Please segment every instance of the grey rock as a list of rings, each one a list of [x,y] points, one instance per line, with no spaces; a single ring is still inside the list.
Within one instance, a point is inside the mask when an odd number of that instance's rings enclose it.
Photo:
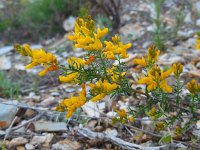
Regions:
[[[114,136],[116,137],[118,134],[118,133],[116,129],[113,129],[107,128],[105,132],[105,133],[109,135]]]
[[[39,145],[45,143],[46,137],[47,136],[35,136],[31,139],[30,144],[35,145]]]
[[[73,88],[67,88],[66,87],[65,92],[70,93],[75,92],[77,90]]]
[[[26,150],[35,150],[35,147],[31,144],[27,143],[25,146]]]
[[[127,24],[119,29],[120,34],[125,35],[131,35],[132,37],[132,39],[136,39],[140,37],[144,34],[143,32],[144,30],[139,23],[134,23],[136,24],[130,23],[128,24]]]
[[[24,144],[28,143],[28,140],[22,137],[18,137],[13,139],[12,139],[9,144],[9,147],[15,147],[20,145],[24,145]]]
[[[193,21],[192,20],[191,13],[189,13],[185,16],[184,21],[184,23],[192,23]]]
[[[67,130],[66,123],[62,122],[58,122],[44,121],[37,121],[33,123],[35,131],[39,131],[54,132],[58,132],[65,131]]]
[[[196,10],[200,13],[200,1],[199,1],[195,3],[194,6]]]
[[[13,51],[13,46],[6,46],[1,48],[0,49],[0,55],[6,54],[7,53],[11,51],[12,49]]]
[[[29,46],[33,49],[41,49],[43,46],[40,44],[34,44]]]
[[[199,61],[196,65],[197,68],[200,69],[200,63]]]
[[[177,32],[177,37],[180,39],[187,39],[191,37],[195,34],[193,30],[185,31],[181,31],[183,30]]]
[[[193,129],[192,134],[198,137],[199,139],[200,137],[200,130],[194,130]]]
[[[0,114],[0,121],[3,125],[2,124],[1,128],[7,128],[10,124],[14,118],[16,113],[18,109],[17,106],[14,105],[17,105],[18,101],[9,101],[4,103],[7,103],[5,104],[0,104],[0,111],[1,109]]]
[[[79,143],[75,141],[71,141],[67,139],[65,139],[65,140],[57,142],[57,143],[52,145],[52,150],[75,150],[80,148],[81,146]]]

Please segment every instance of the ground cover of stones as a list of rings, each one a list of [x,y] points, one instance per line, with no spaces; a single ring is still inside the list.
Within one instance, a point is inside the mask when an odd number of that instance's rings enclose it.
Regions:
[[[59,72],[53,72],[43,77],[38,77],[37,73],[42,68],[38,67],[29,70],[25,70],[24,66],[29,63],[29,60],[21,56],[15,52],[12,45],[6,47],[2,42],[0,50],[0,69],[6,73],[16,81],[20,81],[20,92],[17,98],[13,99],[0,95],[0,133],[2,149],[6,145],[7,149],[27,150],[42,149],[63,150],[86,149],[184,149],[200,149],[200,120],[196,122],[192,128],[191,135],[187,135],[178,141],[174,141],[174,143],[158,145],[155,141],[159,139],[157,135],[153,134],[151,121],[143,121],[140,126],[136,126],[129,124],[131,126],[118,125],[113,125],[111,119],[115,114],[112,109],[112,101],[108,96],[98,103],[89,102],[76,112],[72,118],[67,120],[64,113],[55,112],[53,109],[59,101],[72,95],[80,88],[74,85],[60,83],[58,80]],[[164,13],[163,14],[163,19],[166,29],[173,29],[177,23],[172,10],[177,10],[180,8],[186,8],[181,12],[183,15],[183,25],[179,28],[175,39],[166,41],[166,51],[161,53],[158,64],[164,67],[179,62],[185,65],[180,79],[185,83],[192,79],[200,79],[200,51],[195,51],[194,47],[196,39],[196,33],[200,27],[200,11],[200,4],[197,0],[189,1],[191,5],[190,9],[186,7],[188,5],[187,1],[166,0]],[[147,48],[152,42],[152,36],[150,36],[154,28],[154,24],[150,18],[155,18],[155,13],[153,7],[144,1],[137,1],[125,0],[120,12],[120,17],[123,24],[118,31],[121,36],[123,41],[132,43],[133,47],[128,51],[130,58],[125,61],[129,69],[127,76],[133,84],[133,88],[137,87],[136,83],[137,77],[141,72],[141,68],[132,63],[134,58],[145,55]],[[72,56],[81,57],[86,53],[81,49],[73,49],[71,44],[66,37],[70,29],[66,29],[66,34],[63,38],[46,40],[43,45],[39,44],[30,44],[34,48],[43,48],[49,52],[55,54],[60,64],[67,65],[67,58]],[[138,99],[131,97],[123,97],[115,100],[116,104],[119,108],[126,108],[141,100],[139,95]],[[183,100],[187,91],[185,86],[182,93]],[[141,132],[145,133],[141,137],[137,136]],[[173,78],[168,81],[173,82]]]

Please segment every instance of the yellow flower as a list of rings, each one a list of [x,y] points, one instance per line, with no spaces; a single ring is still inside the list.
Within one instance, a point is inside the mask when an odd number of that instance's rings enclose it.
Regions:
[[[180,126],[177,125],[174,129],[174,138],[178,138],[181,137],[183,130]]]
[[[116,60],[116,58],[113,51],[106,51],[108,52],[104,52],[105,57],[108,59]]]
[[[147,56],[148,62],[153,63],[155,63],[157,61],[160,54],[160,50],[156,50],[156,47],[153,45],[148,48],[148,52]]]
[[[113,82],[119,82],[120,75],[121,77],[125,76],[126,72],[122,72],[122,73],[116,71],[116,66],[113,66],[113,67],[107,70],[107,71],[111,78]]]
[[[200,50],[200,36],[199,34],[197,40],[196,38],[196,43],[195,48],[196,50]]]
[[[58,70],[59,69],[57,65],[52,65],[50,66],[46,65],[46,68],[37,74],[40,76],[43,76],[50,71]]]
[[[164,129],[165,127],[165,122],[163,121],[159,122],[158,121],[155,125],[155,130],[159,132],[160,131]]]
[[[156,113],[157,111],[155,107],[151,107],[153,108],[148,112],[146,113],[149,117],[154,118],[155,118]]]
[[[148,52],[146,57],[142,57],[141,59],[135,58],[134,61],[135,64],[142,65],[144,67],[148,66],[146,65],[151,65],[155,64],[155,63],[158,59],[159,53],[160,55],[160,50],[157,50],[155,46],[153,45],[148,48]]]
[[[82,48],[86,50],[100,50],[103,46],[100,40],[101,38],[107,34],[108,30],[108,28],[105,28],[102,30],[99,28],[96,29],[94,22],[90,16],[85,16],[87,17],[78,18],[76,19],[75,26],[74,34],[72,35],[68,35],[68,39],[74,41],[76,43],[75,46],[77,48]]]
[[[71,57],[67,59],[68,62],[71,67],[72,65],[75,69],[79,69],[85,65],[85,60],[80,58],[75,57]]]
[[[134,117],[130,116],[129,119],[130,123],[133,123],[134,121]]]
[[[23,46],[22,46],[18,44],[16,44],[15,47],[16,50],[21,54],[25,56],[29,56],[32,60],[33,61],[24,68],[29,69],[30,69],[40,64],[41,65],[45,67],[40,73],[39,71],[39,76],[43,76],[50,71],[58,70],[59,68],[56,57],[52,54],[51,53],[47,53],[42,49],[39,50],[35,49],[32,50],[28,44],[26,44]]]
[[[78,72],[73,72],[75,73],[70,73],[66,76],[59,76],[59,80],[62,82],[66,82],[67,83],[72,82],[76,82],[78,76]]]
[[[145,67],[147,66],[146,62],[144,57],[140,58],[142,59],[136,59],[138,58],[134,59],[134,63],[142,66]]]
[[[82,90],[83,91],[79,92],[79,96],[75,97],[77,96],[72,96],[71,98],[62,100],[59,105],[60,105],[59,107],[58,105],[58,110],[60,109],[60,106],[62,106],[61,108],[64,107],[66,107],[67,111],[66,117],[69,118],[70,118],[76,109],[81,107],[82,106],[86,103],[86,91],[85,84],[82,84]],[[61,110],[63,110],[62,108]]]
[[[161,70],[158,66],[156,66],[152,67],[149,71],[148,70],[147,77],[142,78],[137,82],[140,84],[146,84],[147,86],[147,90],[150,91],[155,89],[159,87],[160,88],[164,91],[170,93],[172,92],[172,88],[169,86],[167,84],[166,78],[171,74],[172,70],[173,69],[170,69],[166,71],[165,72]]]
[[[108,31],[108,28],[104,28],[102,31],[99,27],[97,30],[97,38],[99,39],[106,35]]]
[[[176,63],[175,65],[174,63],[172,67],[174,75],[177,77],[182,73],[183,69],[183,65],[180,63]]]
[[[187,82],[187,87],[189,91],[193,94],[200,92],[200,84],[196,82],[198,81],[195,80],[191,80],[188,84]]]
[[[126,111],[123,109],[119,110],[116,110],[117,113],[120,118],[125,118],[127,115]]]
[[[88,45],[91,47],[95,50],[100,50],[103,46],[100,40],[99,39],[95,39],[94,42],[94,43]]]
[[[14,47],[20,54],[26,56],[30,56],[31,58],[32,54],[32,51],[29,45],[28,44],[24,44],[22,47],[20,44],[15,44]]]
[[[105,54],[106,58],[114,60],[117,59],[116,55],[119,55],[121,59],[122,58],[127,58],[129,57],[126,52],[128,48],[129,48],[133,45],[131,43],[125,44],[124,45],[121,41],[120,43],[120,37],[118,35],[114,35],[116,36],[112,37],[112,40],[113,42],[108,41],[104,41],[104,43],[106,46],[103,52]]]
[[[103,98],[107,95],[111,93],[112,91],[118,87],[117,84],[114,83],[114,84],[109,83],[107,80],[101,81],[103,80],[100,80],[94,84],[90,83],[89,85],[91,88],[91,90],[90,91],[93,96],[93,98],[91,99],[94,103],[95,102],[102,99]]]

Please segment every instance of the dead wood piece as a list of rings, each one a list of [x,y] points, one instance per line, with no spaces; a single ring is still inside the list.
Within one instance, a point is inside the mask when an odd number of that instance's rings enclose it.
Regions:
[[[87,128],[78,128],[77,132],[82,135],[90,139],[100,139],[109,141],[119,146],[120,147],[121,147],[128,150],[150,150],[148,149],[155,150],[159,150],[168,149],[169,147],[169,145],[166,145],[154,147],[143,147],[139,145],[132,143],[127,142],[117,137],[104,133],[94,132],[90,130]]]

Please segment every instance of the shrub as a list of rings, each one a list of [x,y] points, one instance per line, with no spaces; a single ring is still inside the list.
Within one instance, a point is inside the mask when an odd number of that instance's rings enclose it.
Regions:
[[[134,63],[143,67],[144,76],[139,78],[137,83],[146,85],[144,91],[131,88],[131,84],[126,76],[127,69],[126,64],[122,62],[122,59],[128,58],[127,49],[131,47],[132,43],[124,44],[122,43],[118,35],[113,36],[111,41],[106,41],[104,38],[108,31],[108,28],[101,29],[96,27],[90,16],[77,18],[74,33],[68,36],[69,40],[73,41],[76,48],[81,48],[88,53],[82,58],[72,57],[68,58],[68,66],[63,66],[59,65],[55,56],[51,53],[47,53],[42,49],[38,50],[36,49],[32,50],[29,45],[26,44],[22,46],[18,44],[14,47],[19,53],[32,59],[32,62],[26,66],[27,70],[41,64],[45,69],[38,73],[41,77],[51,71],[62,70],[62,75],[58,77],[61,82],[71,83],[81,85],[82,91],[78,92],[78,96],[73,96],[60,101],[56,108],[56,111],[67,112],[66,117],[70,118],[76,110],[82,106],[88,101],[97,102],[101,100],[107,95],[111,95],[111,97],[124,96],[135,94],[139,94],[145,96],[145,103],[136,105],[134,109],[130,108],[127,110],[123,109],[119,110],[115,108],[117,116],[113,118],[113,123],[119,122],[123,123],[134,123],[135,118],[147,116],[154,122],[155,132],[160,132],[164,130],[168,131],[160,141],[161,142],[165,141],[164,139],[169,139],[168,142],[181,136],[193,122],[197,121],[199,113],[196,111],[199,109],[200,99],[200,83],[196,80],[189,81],[186,86],[189,92],[188,96],[189,98],[186,104],[183,104],[180,94],[183,89],[184,85],[181,81],[180,77],[183,70],[183,65],[179,63],[173,64],[168,70],[164,70],[156,64],[161,51],[154,45],[150,46],[145,57],[134,59]],[[186,114],[190,114],[187,122],[183,126],[179,125]],[[174,75],[175,81],[172,86],[168,84],[168,77]],[[196,48],[199,49],[200,40],[198,35]],[[89,93],[86,92],[86,87],[87,85],[90,89]],[[173,134],[169,128],[175,129]]]

